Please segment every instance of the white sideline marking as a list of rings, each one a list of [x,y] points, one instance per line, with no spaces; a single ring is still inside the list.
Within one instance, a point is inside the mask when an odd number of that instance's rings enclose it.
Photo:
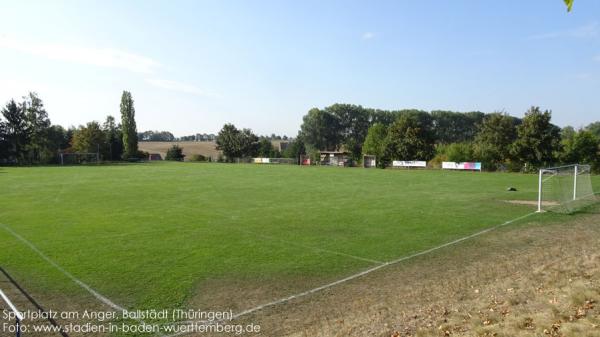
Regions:
[[[37,247],[14,231],[11,228],[4,224],[0,223],[0,227],[1,227],[6,231],[22,242],[26,245],[43,259],[62,273],[70,279],[88,292],[101,302],[110,307],[119,311],[123,312],[128,310],[117,304],[112,301],[82,281],[78,279],[55,262],[52,260],[41,251]],[[145,325],[147,324],[142,320],[138,319],[133,319],[136,321]]]
[[[399,258],[368,269],[333,282],[293,295],[270,302],[245,310],[237,314],[233,315],[232,319],[236,319],[243,316],[259,311],[265,308],[285,303],[335,286],[358,278],[385,267],[420,256],[428,254],[435,251],[481,235],[526,218],[537,213],[535,211],[513,219],[500,224],[480,231],[475,233],[435,247],[410,255]],[[178,324],[178,325],[200,323],[211,323],[208,321],[183,321],[173,323],[173,325]],[[191,333],[192,332],[184,331],[167,336],[168,337],[174,337],[184,335]]]
[[[235,230],[248,234],[271,241],[278,241],[282,243],[299,247],[316,251],[343,256],[354,259],[372,263],[381,264],[385,264],[385,262],[380,261],[353,255],[331,250],[301,244],[273,237],[266,235],[260,234],[250,231],[235,227],[234,230]]]
[[[0,224],[1,227],[26,245],[43,259],[62,273],[74,282],[80,286],[102,302],[112,308],[121,311],[127,311],[124,308],[116,304],[112,301],[95,290],[85,283],[78,279],[74,277],[74,276],[48,257],[29,241],[24,238],[4,224]]]
[[[13,312],[15,315],[18,321],[22,321],[23,319],[23,317],[21,313],[13,304],[9,299],[0,288],[0,296]]]

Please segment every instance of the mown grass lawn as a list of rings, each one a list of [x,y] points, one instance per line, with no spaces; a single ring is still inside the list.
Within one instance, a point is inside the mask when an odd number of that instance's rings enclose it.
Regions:
[[[243,298],[246,283],[263,290],[253,303],[267,302],[284,293],[304,290],[390,260],[435,246],[534,211],[534,207],[507,203],[508,199],[531,200],[536,199],[537,181],[536,175],[437,171],[433,170],[372,170],[316,167],[173,163],[153,163],[109,166],[0,168],[0,224],[0,262],[29,288],[76,297],[85,292],[5,229],[10,229],[30,242],[62,268],[115,302],[128,308],[166,308],[185,307],[204,291],[207,284],[237,284],[231,292]],[[232,308],[245,309],[242,304],[231,303]],[[507,192],[509,186],[517,187],[518,192]],[[600,179],[593,177],[598,191]],[[279,289],[270,293],[269,286]]]

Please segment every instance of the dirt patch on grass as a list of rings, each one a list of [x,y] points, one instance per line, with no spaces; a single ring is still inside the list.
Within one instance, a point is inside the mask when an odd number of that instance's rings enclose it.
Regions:
[[[404,336],[408,337],[443,336],[600,336],[600,218],[600,213],[563,217],[569,221],[563,223],[520,226],[510,226],[461,244],[384,269],[357,280],[323,292],[258,312],[250,317],[243,318],[239,322],[261,324],[263,336]]]
[[[535,206],[539,205],[537,200],[504,200],[504,202],[511,203],[511,204],[526,205]],[[559,205],[559,203],[555,201],[542,201],[542,206],[555,206]]]

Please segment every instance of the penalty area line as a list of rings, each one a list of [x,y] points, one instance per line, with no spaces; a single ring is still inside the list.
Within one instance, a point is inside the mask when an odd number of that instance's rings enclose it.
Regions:
[[[505,222],[485,229],[472,234],[443,244],[438,246],[390,261],[384,263],[362,271],[338,280],[309,290],[289,296],[270,302],[245,310],[233,315],[232,319],[236,319],[256,312],[266,308],[282,304],[300,298],[322,291],[347,282],[364,276],[371,273],[388,266],[392,265],[421,256],[426,255],[435,251],[454,245],[495,230],[502,227],[524,219],[533,215],[537,214],[537,212],[532,212]],[[206,323],[206,321],[185,321],[172,323],[179,325],[190,325],[196,323]],[[166,337],[175,337],[185,335],[192,332],[183,331]]]

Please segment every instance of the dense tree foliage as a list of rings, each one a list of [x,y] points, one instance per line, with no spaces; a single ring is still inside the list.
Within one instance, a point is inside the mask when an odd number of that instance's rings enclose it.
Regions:
[[[512,148],[512,154],[516,160],[525,165],[526,170],[533,169],[554,164],[556,160],[555,155],[559,148],[560,142],[560,129],[551,123],[551,112],[547,110],[542,112],[539,107],[531,107],[525,115],[521,124],[517,128],[517,138]]]
[[[385,142],[385,150],[384,157],[388,160],[428,160],[434,157],[435,150],[434,134],[431,125],[431,120],[417,113],[408,113],[400,116],[389,128]]]
[[[384,124],[380,123],[375,123],[369,128],[362,150],[364,155],[372,155],[376,156],[376,160],[379,167],[383,166],[386,162],[386,158],[384,158],[386,142],[388,132],[388,128]]]
[[[122,122],[121,121],[122,131],[123,153],[122,157],[125,159],[138,157],[138,149],[137,128],[135,118],[135,113],[134,102],[131,93],[127,91],[123,91],[121,99],[120,109]]]
[[[461,113],[457,112],[436,110],[431,112],[431,116],[433,120],[433,125],[435,132],[436,143],[447,144],[461,142],[472,141],[477,133],[478,126],[482,121],[485,115],[483,112],[475,112]]]
[[[280,157],[280,153],[279,152],[273,145],[270,139],[266,138],[262,137],[264,138],[260,138],[258,146],[258,155],[259,157],[270,158],[275,158]]]
[[[510,116],[504,113],[492,113],[485,117],[479,126],[478,131],[473,145],[474,157],[481,161],[486,169],[495,169],[507,165],[511,157],[510,154],[511,145],[515,142],[517,135],[517,126],[520,121],[516,118]]]
[[[104,148],[106,137],[105,133],[103,132],[99,123],[94,121],[88,123],[84,126],[79,127],[75,132],[72,138],[71,143],[71,147],[74,152],[79,152],[92,153],[101,152]],[[103,152],[103,156],[107,155]]]
[[[222,151],[227,161],[232,161],[236,158],[251,157],[255,157],[258,153],[259,144],[258,141],[258,137],[249,129],[238,130],[233,124],[228,123],[223,126],[217,137],[216,144],[217,142],[217,149]]]
[[[108,115],[102,127],[105,137],[104,145],[103,145],[106,154],[104,159],[113,161],[118,160],[122,157],[123,150],[122,133],[120,126],[116,124],[115,118]]]

